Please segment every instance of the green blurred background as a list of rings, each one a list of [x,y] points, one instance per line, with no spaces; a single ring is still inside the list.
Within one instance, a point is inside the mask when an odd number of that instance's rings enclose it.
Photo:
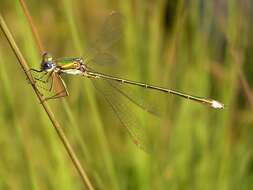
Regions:
[[[125,107],[126,116],[137,116],[144,125],[135,123],[145,138],[149,138],[149,153],[145,152],[136,146],[118,121],[108,104],[99,97],[90,81],[79,77],[64,77],[71,96],[49,102],[56,116],[96,189],[253,189],[253,159],[252,155],[253,115],[252,78],[253,67],[252,62],[253,2],[249,0],[216,0],[212,1],[196,0],[138,0],[134,1],[100,0],[91,1],[87,0],[30,0],[26,2],[45,48],[56,57],[69,56],[85,56],[101,33],[100,29],[110,13],[114,10],[122,15],[124,26],[119,45],[111,47],[106,51],[113,54],[118,63],[110,67],[107,71],[122,77],[180,90],[192,94],[214,98],[225,103],[227,109],[217,110],[172,96],[149,95],[145,100],[147,106],[156,108],[162,113],[160,119],[156,121],[142,113],[136,115],[130,105]],[[82,189],[83,185],[75,169],[48,118],[29,84],[5,38],[1,31],[0,39],[0,189]],[[31,67],[39,68],[41,56],[19,1],[0,0],[0,11],[14,36],[15,40]],[[141,102],[146,90],[137,92],[133,89],[134,94]],[[159,125],[145,128],[148,123]],[[115,33],[107,39],[118,38]]]

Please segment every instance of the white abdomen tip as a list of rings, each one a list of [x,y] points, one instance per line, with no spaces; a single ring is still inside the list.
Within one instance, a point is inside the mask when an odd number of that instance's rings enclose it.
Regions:
[[[215,108],[216,109],[223,109],[224,108],[224,104],[219,102],[215,100],[212,100],[211,107]]]

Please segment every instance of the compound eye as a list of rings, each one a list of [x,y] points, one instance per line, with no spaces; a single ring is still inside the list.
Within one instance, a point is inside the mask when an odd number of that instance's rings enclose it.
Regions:
[[[44,62],[44,69],[46,69],[47,70],[52,68],[54,66],[50,63],[46,62],[45,64]]]

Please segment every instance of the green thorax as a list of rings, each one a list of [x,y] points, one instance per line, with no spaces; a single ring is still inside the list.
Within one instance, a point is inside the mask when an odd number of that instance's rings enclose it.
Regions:
[[[79,67],[79,61],[78,63],[79,58],[75,58],[65,57],[63,58],[59,58],[55,60],[56,65],[61,67],[63,69],[75,69],[78,65]]]

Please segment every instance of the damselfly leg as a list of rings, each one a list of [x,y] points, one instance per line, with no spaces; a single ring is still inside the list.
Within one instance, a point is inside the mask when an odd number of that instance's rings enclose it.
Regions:
[[[42,75],[40,76],[35,76],[34,79],[41,84],[36,84],[36,86],[44,91],[45,93],[41,93],[43,92],[39,91],[44,97],[47,92],[46,98],[45,96],[44,101],[50,100],[51,99],[55,99],[63,97],[70,95],[69,94],[66,87],[65,83],[59,74],[53,71],[47,72],[34,69],[31,69],[31,71]],[[43,84],[44,86],[40,85]]]

